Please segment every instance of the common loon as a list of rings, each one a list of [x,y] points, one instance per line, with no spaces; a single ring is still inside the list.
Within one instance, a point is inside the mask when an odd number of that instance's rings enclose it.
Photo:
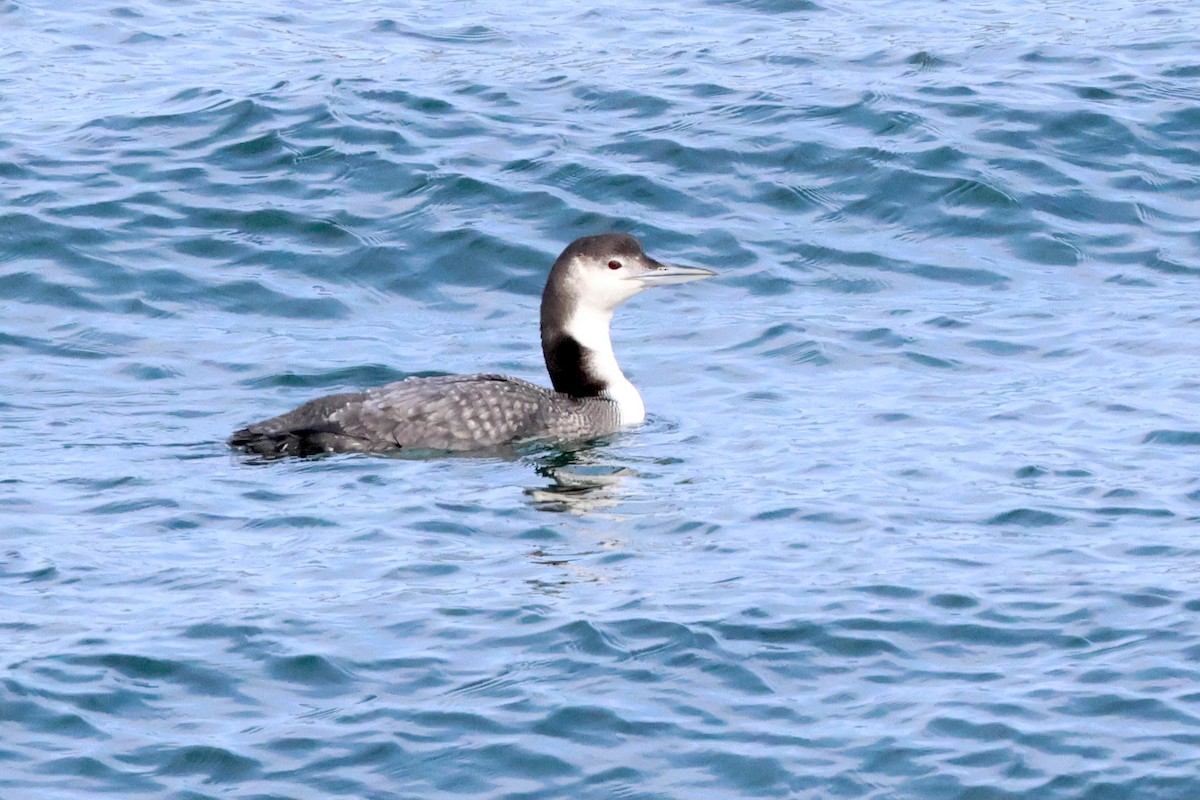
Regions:
[[[411,449],[457,452],[482,450],[531,439],[582,440],[607,434],[645,419],[645,407],[637,390],[620,369],[610,340],[610,324],[614,309],[644,289],[712,277],[712,270],[660,263],[646,255],[637,239],[621,232],[582,237],[569,245],[553,264],[541,300],[541,343],[553,391],[526,381],[497,374],[414,377],[361,392],[341,393],[314,399],[285,414],[250,425],[234,433],[228,442],[234,447],[266,457],[305,456],[329,452],[384,452]]]

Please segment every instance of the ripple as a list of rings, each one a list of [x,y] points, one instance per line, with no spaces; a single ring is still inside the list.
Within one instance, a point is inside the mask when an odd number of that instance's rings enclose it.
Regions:
[[[1041,510],[1023,508],[1019,508],[998,514],[987,521],[990,525],[1015,525],[1020,527],[1033,528],[1062,525],[1070,521],[1068,517]]]
[[[261,772],[261,766],[257,760],[238,755],[220,746],[191,746],[138,752],[129,759],[134,763],[146,765],[156,765],[155,774],[178,776],[201,776],[204,782],[216,784],[245,781],[255,777]]]
[[[1144,444],[1162,444],[1178,446],[1193,446],[1200,445],[1200,431],[1174,430],[1164,430],[1151,431],[1142,440]]]

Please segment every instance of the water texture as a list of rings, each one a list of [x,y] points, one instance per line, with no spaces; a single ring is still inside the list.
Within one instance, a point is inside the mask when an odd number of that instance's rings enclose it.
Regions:
[[[759,0],[573,6],[559,3],[0,1],[0,797],[153,799],[672,798],[724,797],[1187,800],[1200,794],[1200,11],[1189,0],[941,3]],[[719,279],[641,295],[616,318],[617,352],[651,411],[647,426],[577,448],[530,447],[508,458],[395,459],[349,456],[255,464],[227,451],[229,431],[318,395],[423,373],[501,371],[545,383],[536,334],[537,299],[550,261],[574,237],[610,229],[633,231],[656,257],[717,269]]]

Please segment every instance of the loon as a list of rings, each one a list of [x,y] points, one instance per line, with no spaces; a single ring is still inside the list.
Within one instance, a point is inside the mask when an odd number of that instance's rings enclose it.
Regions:
[[[529,440],[585,441],[645,420],[644,401],[618,365],[609,336],[613,310],[646,288],[714,277],[711,270],[663,263],[646,255],[639,241],[629,234],[608,233],[580,238],[568,245],[552,266],[541,298],[540,325],[543,354],[554,390],[515,378],[497,374],[414,377],[359,392],[340,393],[314,399],[285,414],[248,425],[231,435],[230,446],[267,459],[337,452],[387,453],[408,450],[458,452],[481,451]]]

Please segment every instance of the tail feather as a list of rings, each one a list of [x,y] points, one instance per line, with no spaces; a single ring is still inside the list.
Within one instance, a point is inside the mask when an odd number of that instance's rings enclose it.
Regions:
[[[237,431],[227,440],[231,447],[269,460],[291,456],[306,457],[333,452],[368,451],[372,449],[367,442],[340,432],[314,429],[297,429],[278,431],[269,431],[247,427]]]
[[[244,428],[235,432],[228,441],[229,445],[250,454],[261,456],[265,458],[280,458],[292,455],[300,455],[303,448],[303,438],[292,432],[273,433],[257,432],[249,428]]]

